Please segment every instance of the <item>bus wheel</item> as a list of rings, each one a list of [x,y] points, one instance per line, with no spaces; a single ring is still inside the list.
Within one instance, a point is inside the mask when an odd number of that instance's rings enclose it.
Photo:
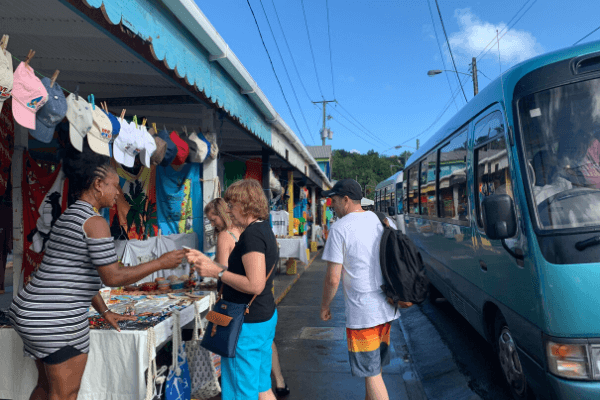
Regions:
[[[518,355],[517,348],[510,330],[502,315],[498,314],[495,321],[496,343],[495,342],[496,351],[502,370],[511,392],[514,398],[518,400],[529,399],[533,397],[529,387]]]

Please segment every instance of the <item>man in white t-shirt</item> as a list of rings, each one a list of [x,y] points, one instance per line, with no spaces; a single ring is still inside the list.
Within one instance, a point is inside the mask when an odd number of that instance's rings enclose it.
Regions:
[[[365,378],[367,399],[389,399],[381,373],[382,367],[390,363],[389,351],[391,322],[399,316],[397,310],[387,302],[381,287],[383,280],[379,258],[380,243],[384,228],[375,213],[363,211],[361,207],[362,190],[358,182],[351,179],[344,179],[337,182],[331,190],[323,192],[323,196],[332,198],[332,206],[339,219],[331,227],[322,258],[328,262],[328,270],[324,284],[320,318],[325,321],[331,319],[330,305],[337,291],[341,278],[344,293],[348,348],[352,375]]]

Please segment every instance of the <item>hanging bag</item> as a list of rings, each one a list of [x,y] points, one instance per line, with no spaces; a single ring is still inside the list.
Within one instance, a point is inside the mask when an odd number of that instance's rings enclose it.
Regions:
[[[186,342],[186,351],[191,379],[191,398],[200,400],[209,399],[221,393],[221,388],[218,381],[218,375],[213,362],[212,354],[207,350],[201,346],[198,334],[199,327],[204,335],[205,332],[196,301],[194,302],[195,318],[193,337],[191,341]],[[210,296],[209,308],[215,304],[215,294],[211,291]]]
[[[162,366],[157,372],[156,358],[151,356],[156,346],[155,332],[153,327],[148,329],[147,340],[147,349],[149,357],[149,361],[147,373],[147,383],[145,400],[160,400],[162,397],[162,391],[163,385],[166,379],[164,375],[167,370],[167,366]],[[157,392],[156,385],[160,385]]]
[[[210,351],[223,357],[231,358],[235,357],[238,339],[244,320],[244,316],[249,313],[249,308],[257,296],[253,296],[247,305],[230,302],[222,299],[223,286],[226,284],[222,283],[217,298],[217,302],[211,311],[207,314],[206,318],[208,322],[201,344],[201,346]],[[270,271],[266,278],[267,282],[272,273],[278,261],[276,261]],[[279,251],[276,259],[279,260]]]
[[[167,377],[166,388],[166,400],[191,400],[191,382],[188,364],[185,352],[185,346],[182,340],[181,335],[180,316],[179,311],[175,310],[172,315],[174,319],[173,330],[173,336],[172,363]]]

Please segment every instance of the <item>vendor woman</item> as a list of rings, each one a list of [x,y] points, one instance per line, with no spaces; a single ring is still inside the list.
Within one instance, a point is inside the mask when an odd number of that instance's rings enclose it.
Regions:
[[[119,178],[108,157],[92,152],[85,142],[82,154],[77,152],[64,160],[63,170],[69,181],[70,190],[77,200],[60,216],[52,228],[42,263],[29,282],[13,300],[8,313],[14,328],[23,341],[25,355],[34,358],[38,372],[38,381],[30,399],[69,400],[76,399],[88,357],[90,338],[88,311],[91,304],[109,324],[119,331],[118,321],[136,318],[110,312],[98,292],[103,284],[114,287],[132,284],[159,270],[176,268],[184,258],[184,250],[172,251],[155,260],[133,267],[123,267],[118,264],[113,240],[107,221],[98,213],[102,208],[111,207],[115,204],[119,186]]]

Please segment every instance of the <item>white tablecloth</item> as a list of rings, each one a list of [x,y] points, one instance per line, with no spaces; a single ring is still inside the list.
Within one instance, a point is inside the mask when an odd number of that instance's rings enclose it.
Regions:
[[[305,264],[308,264],[308,260],[306,252],[307,248],[306,240],[303,238],[293,238],[289,239],[277,238],[277,242],[279,243],[280,247],[280,258],[296,258]]]
[[[137,331],[91,330],[90,351],[77,400],[144,400],[146,389],[145,376],[144,371],[148,368],[147,339],[147,331]],[[23,342],[13,329],[0,329],[0,399],[28,400],[37,380],[37,371],[33,359],[23,356]],[[171,316],[155,326],[157,348],[163,346],[172,336],[173,319]],[[194,320],[194,307],[191,305],[180,311],[181,327]],[[200,312],[207,310],[209,305],[209,297],[206,291],[206,296],[197,301]]]

